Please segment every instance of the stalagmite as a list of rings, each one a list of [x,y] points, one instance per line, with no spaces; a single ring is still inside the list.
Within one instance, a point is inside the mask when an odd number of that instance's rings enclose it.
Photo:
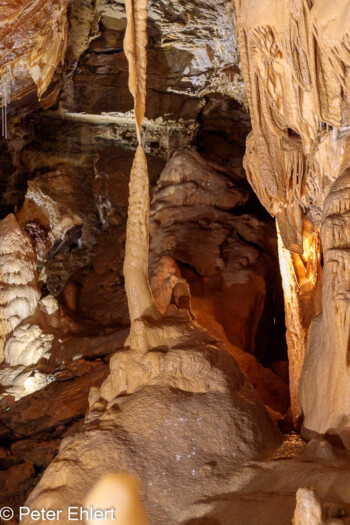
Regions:
[[[297,497],[296,495],[297,502],[293,521],[293,525],[323,525],[323,518],[322,505],[319,497],[317,493],[314,489],[300,488],[297,492]]]
[[[126,11],[128,23],[125,35],[124,48],[129,64],[129,88],[134,98],[134,106],[138,144],[134,162],[130,176],[129,191],[129,206],[127,226],[124,268],[125,284],[131,321],[144,316],[154,318],[159,317],[150,288],[148,277],[149,221],[149,183],[146,157],[141,142],[141,126],[145,111],[146,89],[146,76],[147,58],[146,54],[147,36],[147,0],[136,1],[132,0],[126,0]]]

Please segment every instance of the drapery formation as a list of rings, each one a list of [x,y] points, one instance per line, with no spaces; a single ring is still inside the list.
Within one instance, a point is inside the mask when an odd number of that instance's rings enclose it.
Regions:
[[[304,418],[304,432],[338,432],[345,443],[350,411],[350,379],[348,354],[350,298],[350,269],[347,258],[349,239],[347,223],[349,204],[347,168],[350,164],[349,149],[350,145],[349,122],[350,11],[348,2],[340,0],[331,3],[320,0],[236,0],[237,15],[242,64],[247,90],[253,130],[248,139],[245,166],[249,180],[263,204],[277,220],[281,237],[280,258],[284,282],[291,379],[292,408],[295,419],[300,411],[299,396]],[[321,246],[323,250],[324,267],[322,280]],[[307,355],[304,363],[304,356],[307,336]],[[285,247],[291,253],[286,257]]]

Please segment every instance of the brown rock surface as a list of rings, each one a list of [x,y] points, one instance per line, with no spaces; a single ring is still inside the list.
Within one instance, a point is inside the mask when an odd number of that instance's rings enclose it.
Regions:
[[[177,152],[167,164],[158,181],[155,189],[151,207],[150,229],[151,233],[150,258],[151,281],[158,287],[158,296],[161,291],[156,281],[163,278],[159,272],[163,257],[171,256],[190,285],[193,307],[207,303],[215,318],[223,327],[230,343],[252,353],[259,352],[255,345],[260,321],[271,297],[266,295],[272,288],[276,288],[273,275],[266,269],[274,265],[274,254],[276,249],[273,225],[259,220],[247,212],[249,204],[249,192],[233,181],[229,173],[221,173],[212,168],[206,160],[193,152]],[[278,347],[280,343],[275,326],[268,329],[276,333],[276,340],[270,339],[270,346]],[[278,307],[274,304],[274,316],[278,317]],[[265,351],[273,353],[272,347]],[[277,304],[280,298],[274,297]]]
[[[94,385],[98,386],[105,378],[108,372],[108,366],[102,362],[89,363],[84,361],[78,365],[74,365],[77,369],[66,375],[62,373],[55,376],[55,381],[44,389],[22,398],[11,408],[1,413],[0,419],[8,431],[2,431],[3,435],[9,433],[23,437],[31,437],[43,432],[49,432],[60,426],[66,424],[73,419],[83,417],[89,404],[87,400],[90,387]]]
[[[33,462],[26,462],[14,466],[4,471],[0,471],[0,479],[1,483],[0,494],[0,501],[10,506],[14,496],[18,496],[19,493],[23,497],[28,489],[32,488],[34,484],[34,480],[33,479],[35,475]],[[12,496],[9,501],[9,495]]]

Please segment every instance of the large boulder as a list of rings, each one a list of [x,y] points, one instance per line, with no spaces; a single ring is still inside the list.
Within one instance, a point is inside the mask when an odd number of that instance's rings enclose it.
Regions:
[[[31,509],[62,509],[60,524],[68,524],[67,508],[71,505],[81,506],[92,487],[104,474],[117,471],[135,475],[140,479],[143,497],[151,522],[169,524],[181,523],[191,517],[191,506],[200,499],[218,493],[223,487],[227,478],[246,461],[266,457],[280,444],[282,438],[271,422],[262,403],[233,358],[222,345],[191,319],[187,311],[170,307],[162,320],[150,323],[145,320],[138,320],[133,324],[130,336],[130,346],[116,353],[111,359],[109,376],[99,389],[92,389],[90,393],[90,409],[82,433],[63,441],[58,455],[48,468],[27,502]],[[33,523],[30,517],[25,517],[23,524]]]

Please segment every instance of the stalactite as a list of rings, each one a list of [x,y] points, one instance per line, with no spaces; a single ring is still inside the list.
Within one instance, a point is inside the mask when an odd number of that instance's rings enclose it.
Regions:
[[[129,89],[134,98],[134,106],[137,129],[137,135],[139,144],[141,144],[141,125],[145,114],[146,94],[146,80],[147,58],[146,52],[147,40],[147,0],[126,0],[125,5],[128,22],[125,35],[124,44],[124,48],[129,64]]]
[[[149,227],[149,183],[146,157],[141,142],[141,127],[145,112],[146,96],[146,76],[147,58],[146,54],[147,36],[147,0],[126,0],[127,26],[124,42],[124,48],[129,64],[129,88],[134,98],[134,106],[138,146],[130,176],[129,191],[129,205],[126,238],[124,269],[125,284],[131,321],[144,316],[155,318],[159,317],[149,284],[148,275]]]
[[[1,96],[2,118],[2,136],[7,139],[8,133],[8,126],[7,122],[8,106],[10,104],[11,96],[11,77],[8,66],[3,69],[1,76]]]

